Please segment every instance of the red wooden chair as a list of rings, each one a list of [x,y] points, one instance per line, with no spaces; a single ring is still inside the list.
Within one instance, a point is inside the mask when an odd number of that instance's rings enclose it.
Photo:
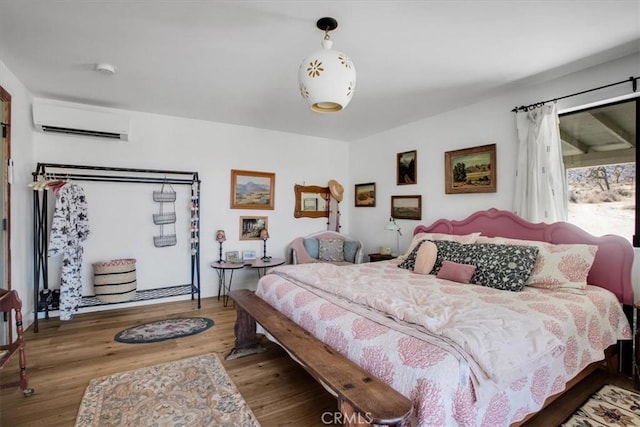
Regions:
[[[4,290],[0,289],[0,312],[8,313],[9,320],[8,327],[12,328],[11,319],[11,311],[14,310],[15,324],[17,332],[17,338],[12,342],[6,345],[0,345],[0,371],[15,352],[18,351],[19,355],[20,377],[19,381],[4,384],[0,384],[0,388],[4,388],[19,385],[25,397],[31,396],[34,392],[33,388],[28,387],[28,380],[26,370],[26,362],[24,336],[22,321],[22,312],[21,314],[22,303],[16,291],[12,290]]]

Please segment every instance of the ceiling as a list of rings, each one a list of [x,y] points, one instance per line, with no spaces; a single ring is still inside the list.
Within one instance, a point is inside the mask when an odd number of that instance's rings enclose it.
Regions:
[[[298,133],[308,135],[351,141],[493,96],[511,86],[566,73],[640,51],[640,1],[603,0],[507,1],[492,0],[370,1],[319,1],[91,0],[0,0],[0,59],[35,96]],[[353,99],[345,110],[332,114],[311,113],[298,91],[297,74],[301,60],[320,47],[323,33],[314,26],[318,17],[331,16],[338,20],[338,28],[331,33],[335,49],[345,52],[354,62],[357,72],[357,87]],[[115,65],[116,75],[96,73],[95,64],[105,62]]]
[[[586,167],[607,164],[635,162],[637,137],[636,120],[637,99],[629,100],[560,115],[559,129],[562,141],[562,148],[565,165],[569,167]]]

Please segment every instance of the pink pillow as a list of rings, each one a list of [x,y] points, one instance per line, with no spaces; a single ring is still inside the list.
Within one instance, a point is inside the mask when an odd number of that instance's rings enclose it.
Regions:
[[[291,245],[291,249],[295,250],[297,261],[299,264],[316,262],[317,260],[309,255],[305,247],[303,242],[303,238],[297,238],[292,241]]]
[[[453,281],[461,283],[469,283],[472,277],[476,270],[476,266],[467,264],[462,264],[449,261],[444,261],[441,268],[437,274],[437,278],[442,279]]]
[[[414,273],[421,274],[429,274],[433,268],[435,264],[437,256],[437,246],[433,242],[429,241],[425,241],[419,248],[416,257],[414,267]]]

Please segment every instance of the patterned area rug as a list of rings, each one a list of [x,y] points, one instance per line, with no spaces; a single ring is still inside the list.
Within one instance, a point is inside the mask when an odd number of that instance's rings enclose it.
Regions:
[[[630,426],[640,426],[640,394],[616,386],[606,385],[588,399],[586,403],[581,406],[563,426],[572,427],[598,427],[621,426],[625,427]]]
[[[204,355],[94,379],[90,383],[86,390],[76,418],[76,427],[99,426],[199,426],[260,427],[258,422],[226,372],[216,354]]]
[[[115,341],[125,343],[149,343],[162,341],[170,339],[188,336],[196,334],[206,330],[214,324],[213,320],[207,318],[197,317],[181,318],[167,319],[144,324],[123,330],[114,336]]]

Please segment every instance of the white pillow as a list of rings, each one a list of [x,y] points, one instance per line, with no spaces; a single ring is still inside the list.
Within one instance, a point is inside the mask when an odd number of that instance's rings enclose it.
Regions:
[[[476,243],[512,244],[538,247],[539,251],[535,267],[525,285],[539,288],[552,289],[572,289],[585,290],[587,283],[587,277],[594,260],[598,247],[594,245],[580,244],[554,244],[545,242],[495,237],[480,236]]]
[[[415,247],[420,241],[427,240],[433,240],[431,241],[439,240],[454,241],[462,244],[466,244],[475,243],[481,233],[479,232],[469,234],[465,235],[456,235],[441,233],[419,233],[414,236],[410,245],[407,251],[402,255],[398,257],[401,260],[406,260],[409,255]]]

